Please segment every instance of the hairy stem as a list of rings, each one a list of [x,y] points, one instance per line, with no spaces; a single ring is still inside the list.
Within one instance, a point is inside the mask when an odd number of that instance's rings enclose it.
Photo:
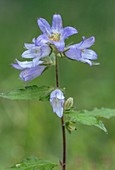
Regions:
[[[63,147],[63,161],[60,162],[61,166],[62,166],[62,170],[66,170],[66,138],[65,127],[64,116],[62,116],[61,121],[62,133]],[[56,55],[56,86],[58,88],[59,88],[59,84],[58,73],[58,61],[57,60],[58,60]]]

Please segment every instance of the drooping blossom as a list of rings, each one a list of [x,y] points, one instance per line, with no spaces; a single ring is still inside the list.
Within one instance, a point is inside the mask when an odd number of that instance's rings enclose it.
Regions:
[[[37,40],[38,44],[40,42],[46,43],[50,43],[54,45],[58,50],[58,51],[62,52],[64,50],[65,44],[64,40],[70,36],[74,34],[78,33],[78,32],[75,28],[68,26],[64,28],[63,27],[61,15],[57,14],[54,14],[53,17],[52,22],[52,26],[50,26],[48,22],[45,19],[41,18],[38,19],[38,25],[40,29],[43,33],[43,34],[38,37]]]
[[[47,44],[43,44],[37,45],[35,43],[33,44],[29,44],[25,43],[25,48],[27,49],[26,51],[22,53],[22,58],[32,59],[32,61],[22,61],[22,62],[16,59],[16,63],[11,65],[13,66],[13,67],[17,69],[22,71],[19,76],[20,76],[20,78],[24,81],[30,81],[37,77],[41,75],[44,70],[45,70],[46,66],[40,65],[43,64],[43,60],[42,62],[40,59],[45,57],[49,55],[51,50],[49,46]]]
[[[19,70],[21,70],[21,73],[19,75],[21,80],[26,81],[30,81],[41,75],[44,70],[45,70],[46,66],[43,66],[39,65],[41,62],[37,65],[34,66],[33,63],[33,61],[29,61],[31,62],[27,61],[21,62],[17,60],[16,61],[17,63],[16,64],[12,64],[13,67]]]
[[[95,37],[93,36],[87,39],[84,37],[83,38],[83,39],[80,43],[72,45],[68,47],[69,50],[65,52],[65,55],[69,58],[75,60],[82,61],[80,62],[88,63],[91,67],[92,65],[92,60],[96,60],[97,58],[98,57],[96,52],[88,48],[90,47],[94,44],[95,40]]]
[[[53,112],[57,114],[57,116],[61,118],[63,116],[63,112],[64,98],[65,98],[61,90],[57,89],[53,91],[52,91],[50,95],[50,102],[53,109]]]

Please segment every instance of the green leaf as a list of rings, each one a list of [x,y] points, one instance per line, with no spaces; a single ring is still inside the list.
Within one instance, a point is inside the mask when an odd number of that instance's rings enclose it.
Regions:
[[[8,169],[9,170],[51,170],[55,167],[58,165],[55,163],[49,162],[51,161],[43,160],[39,159],[35,157],[30,157],[32,158],[28,158],[16,164]]]
[[[90,116],[100,117],[110,119],[108,118],[115,117],[115,109],[105,108],[100,108],[102,109],[95,108],[95,109],[91,111],[85,110],[84,109],[84,113]]]
[[[95,115],[90,115],[86,113],[81,113],[77,111],[70,111],[65,113],[69,113],[67,114],[66,115],[66,121],[78,122],[85,125],[92,126],[92,125],[97,127],[101,129],[102,130],[107,133],[107,130],[104,125],[102,121],[97,119],[97,118],[93,116]]]
[[[13,90],[9,92],[4,93],[0,93],[0,97],[13,100],[33,100],[33,99],[41,101],[47,101],[49,100],[50,94],[53,89],[53,88],[46,86],[41,86],[39,87],[35,85],[31,86],[26,86],[25,88],[16,90]]]
[[[65,113],[67,120],[67,121],[80,122],[82,124],[88,125],[92,125],[97,127],[101,129],[105,132],[107,132],[107,130],[104,125],[102,121],[97,119],[100,118],[106,118],[108,119],[115,116],[115,109],[105,108],[100,108],[102,109],[95,108],[94,110],[88,111],[89,110],[77,111],[72,110],[70,111],[66,111]]]

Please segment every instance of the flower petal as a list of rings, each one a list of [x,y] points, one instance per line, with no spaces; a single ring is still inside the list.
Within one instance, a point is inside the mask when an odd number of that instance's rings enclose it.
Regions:
[[[71,59],[75,60],[79,60],[81,57],[81,50],[78,49],[73,46],[74,47],[72,47],[66,52],[65,53],[66,56]]]
[[[38,36],[36,40],[35,39],[35,44],[38,46],[46,43],[50,41],[49,40],[47,37],[47,35],[46,37],[43,33],[42,35]]]
[[[29,68],[33,67],[33,62],[31,61],[24,61],[22,62],[16,59],[17,64],[22,68],[24,69],[25,68]]]
[[[60,99],[60,100],[65,98],[61,90],[57,89],[53,91],[52,90],[50,97],[50,99],[55,98]]]
[[[65,27],[63,30],[63,35],[62,35],[64,38],[65,39],[74,34],[77,34],[78,32],[75,28],[71,27],[67,26],[69,27]]]
[[[49,46],[47,44],[43,44],[45,45],[37,46],[33,47],[30,51],[30,52],[34,57],[38,57],[39,59],[45,57],[49,55],[51,50]]]
[[[24,81],[30,81],[41,75],[43,71],[44,71],[46,67],[44,66],[38,66],[28,69],[26,69],[20,73],[20,78]]]
[[[95,51],[88,49],[84,49],[86,50],[83,50],[82,54],[82,58],[86,59],[95,60],[97,59],[97,53]]]
[[[38,24],[41,30],[45,35],[50,36],[51,36],[51,28],[49,24],[45,19],[41,18],[38,19]]]
[[[61,101],[57,99],[58,100],[54,99],[52,101],[53,112],[57,114],[57,116],[61,118],[63,115],[63,109]]]
[[[25,43],[24,46],[26,49],[30,49],[36,45],[34,44]]]
[[[37,57],[33,59],[32,62],[33,66],[31,67],[34,67],[43,63],[44,62],[38,59],[40,58]]]
[[[54,16],[53,14],[52,25],[52,30],[57,31],[59,34],[61,31],[63,26],[62,25],[62,19],[60,15],[59,14],[55,14]]]
[[[38,57],[39,59],[45,57],[49,55],[51,51],[50,47],[46,44],[45,45],[39,46],[35,46],[35,45],[30,49],[25,51],[22,55],[23,58],[34,58]]]
[[[13,67],[19,70],[23,70],[24,69],[20,66],[18,65],[20,64],[11,64],[12,66]]]
[[[85,49],[90,47],[94,44],[95,40],[95,37],[93,36],[87,39],[84,39],[83,37],[83,41],[78,44],[76,44],[76,47],[80,49]]]
[[[87,59],[82,58],[78,60],[81,61],[81,62],[89,64],[91,67],[92,65],[92,61],[91,61]]]
[[[35,57],[31,52],[31,50],[27,50],[23,52],[21,56],[23,57],[21,58],[34,58]]]
[[[57,41],[53,41],[53,43],[56,47],[58,50],[58,51],[63,52],[64,51],[65,43],[63,40],[62,41],[58,41],[57,43]]]
[[[41,58],[45,57],[49,55],[51,51],[51,48],[46,44],[40,47],[42,48],[40,50],[41,54]]]

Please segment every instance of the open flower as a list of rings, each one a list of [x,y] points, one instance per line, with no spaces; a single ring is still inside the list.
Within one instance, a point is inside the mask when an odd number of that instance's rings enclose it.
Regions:
[[[44,70],[45,70],[46,66],[41,65],[39,64],[43,64],[43,60],[42,62],[40,59],[49,55],[51,50],[49,46],[47,44],[43,44],[39,45],[39,46],[34,43],[35,44],[25,44],[25,48],[27,49],[24,53],[23,51],[22,58],[26,58],[30,59],[31,57],[32,61],[22,61],[22,62],[16,59],[16,63],[11,65],[13,66],[13,67],[19,70],[23,70],[22,71],[19,76],[20,76],[20,78],[24,81],[30,81],[37,77],[41,75]]]
[[[78,32],[75,28],[71,27],[68,26],[68,27],[63,28],[62,21],[62,19],[60,15],[59,14],[55,14],[54,16],[53,14],[52,24],[52,28],[49,24],[45,19],[41,18],[38,19],[38,25],[43,33],[43,34],[38,37],[37,40],[38,44],[40,42],[48,43],[48,42],[54,45],[55,45],[55,46],[58,50],[58,51],[62,52],[64,50],[65,44],[64,40],[70,36],[74,34],[78,33]]]
[[[30,81],[41,75],[44,70],[45,70],[46,66],[44,66],[38,65],[42,62],[41,61],[37,61],[35,65],[33,61],[28,62],[30,61],[19,62],[21,61],[16,60],[17,63],[16,64],[12,64],[13,67],[19,70],[23,70],[22,71],[19,76],[20,76],[20,78],[24,81]]]
[[[24,43],[26,44],[24,44],[26,49],[28,49],[26,51],[22,53],[22,58],[40,58],[38,59],[45,57],[49,55],[51,51],[50,47],[46,44],[44,44],[40,42],[36,44],[36,40],[34,38],[33,40],[33,44]]]
[[[96,60],[98,56],[97,55],[95,51],[88,49],[90,47],[94,44],[95,40],[95,37],[93,36],[87,39],[84,37],[83,38],[83,42],[82,40],[79,44],[75,44],[68,47],[69,50],[65,52],[65,55],[69,58],[75,60],[82,61],[80,62],[88,63],[91,67],[92,65],[92,61],[90,60]]]
[[[57,114],[57,116],[61,118],[63,116],[63,112],[64,98],[65,98],[61,90],[57,89],[53,91],[52,91],[50,95],[50,102],[53,109],[53,112]]]

